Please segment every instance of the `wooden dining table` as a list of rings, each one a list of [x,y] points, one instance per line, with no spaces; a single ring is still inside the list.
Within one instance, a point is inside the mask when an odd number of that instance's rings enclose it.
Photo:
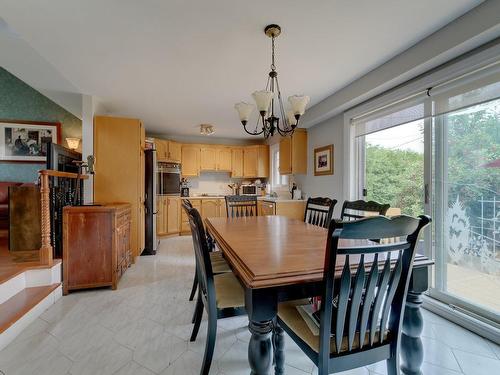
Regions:
[[[271,337],[279,302],[309,297],[321,294],[321,290],[327,235],[327,229],[282,216],[257,216],[237,218],[205,218],[206,231],[216,243],[243,287],[245,294],[245,306],[249,320],[250,337],[248,356],[251,374],[262,375],[271,373],[274,358],[279,358],[275,363],[275,374],[283,374],[284,351],[281,344],[274,354]],[[400,351],[401,357],[401,369],[404,374],[421,374],[420,368],[423,361],[423,348],[420,336],[423,328],[423,321],[420,309],[422,302],[422,293],[428,289],[428,268],[434,263],[423,255],[416,255],[405,308]],[[349,247],[364,245],[353,240],[339,240],[339,247]],[[357,263],[353,262],[352,267],[357,267]]]

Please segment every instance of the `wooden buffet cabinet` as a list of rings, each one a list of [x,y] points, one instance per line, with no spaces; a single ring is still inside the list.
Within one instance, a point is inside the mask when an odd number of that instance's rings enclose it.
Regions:
[[[63,208],[63,294],[67,294],[71,290],[97,287],[110,286],[115,290],[121,276],[130,265],[132,256],[131,249],[131,205],[127,203],[112,203],[93,206],[68,206]]]

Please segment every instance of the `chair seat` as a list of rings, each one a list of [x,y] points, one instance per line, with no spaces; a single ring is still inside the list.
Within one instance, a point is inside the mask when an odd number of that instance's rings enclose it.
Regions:
[[[223,257],[221,252],[212,252],[208,254],[210,254],[210,258],[212,265],[212,270],[214,274],[227,273],[232,271],[225,259]]]
[[[278,316],[282,325],[286,325],[288,329],[295,333],[303,342],[316,352],[319,352],[319,336],[315,336],[311,331],[307,324],[298,311],[296,306],[303,305],[310,302],[306,299],[298,300],[278,304]],[[343,336],[341,347],[341,352],[348,350],[348,336]],[[335,336],[332,334],[330,342],[330,353],[335,353],[336,351]],[[357,332],[354,339],[353,345],[353,349],[359,348],[359,333]],[[369,345],[369,332],[367,332],[364,342],[364,345]],[[379,330],[377,330],[375,340],[377,343],[379,339]],[[390,333],[386,330],[385,337]]]
[[[216,293],[216,298],[217,308],[222,309],[226,308],[230,308],[243,307],[245,303],[244,300],[244,291],[242,287],[233,273],[224,273],[222,274],[214,275],[214,282]]]

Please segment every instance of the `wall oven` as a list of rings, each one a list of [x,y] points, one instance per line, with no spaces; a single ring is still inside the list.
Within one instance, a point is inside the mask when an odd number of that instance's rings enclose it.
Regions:
[[[177,163],[169,163],[159,162],[157,166],[157,195],[180,194],[181,165]]]

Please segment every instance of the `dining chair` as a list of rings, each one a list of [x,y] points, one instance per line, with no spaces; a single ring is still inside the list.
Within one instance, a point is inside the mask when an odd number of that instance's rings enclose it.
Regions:
[[[196,318],[191,336],[190,341],[195,341],[199,330],[204,310],[208,313],[208,319],[207,340],[200,374],[204,375],[208,375],[212,360],[215,344],[217,329],[217,319],[244,314],[244,290],[236,278],[233,273],[214,274],[211,258],[201,217],[198,211],[194,208],[186,208],[193,238],[194,248],[196,259],[196,271],[198,275],[198,297],[195,312]]]
[[[258,216],[257,201],[257,196],[251,195],[231,195],[225,197],[226,203],[227,217],[232,218],[252,216]]]
[[[390,207],[390,204],[383,204],[373,201],[355,200],[357,201],[344,201],[341,212],[341,221],[347,221],[360,219],[367,216],[373,216],[373,214],[381,215],[385,215],[387,211]]]
[[[326,228],[328,228],[330,222],[332,217],[334,208],[338,200],[333,199],[320,197],[314,198],[308,198],[306,205],[304,217],[304,222]]]
[[[321,286],[321,306],[319,310],[316,335],[310,327],[313,317],[307,322],[296,307],[302,304],[307,304],[307,300],[286,302],[278,305],[278,322],[280,329],[284,329],[318,368],[318,374],[322,375],[344,371],[386,360],[388,375],[399,374],[399,361],[398,346],[400,342],[403,312],[419,235],[422,229],[431,221],[430,217],[421,215],[417,218],[402,216],[390,218],[383,216],[371,217],[349,222],[331,221],[329,228],[325,256],[323,278]],[[369,242],[369,238],[391,238],[399,236],[399,242],[388,244],[374,244]],[[342,247],[342,239],[359,240],[356,247]],[[281,340],[283,334],[276,336]]]
[[[222,273],[231,272],[231,270],[229,266],[223,257],[221,251],[213,251],[215,247],[210,245],[214,242],[207,237],[207,242],[209,246],[210,251],[209,255],[212,263],[213,272],[216,274]],[[198,276],[196,271],[193,278],[193,282],[189,298],[189,302],[193,300],[197,290],[198,286]],[[188,209],[194,208],[191,203],[188,199],[182,199],[182,206],[188,215]],[[195,320],[195,316],[193,316],[193,324]]]

